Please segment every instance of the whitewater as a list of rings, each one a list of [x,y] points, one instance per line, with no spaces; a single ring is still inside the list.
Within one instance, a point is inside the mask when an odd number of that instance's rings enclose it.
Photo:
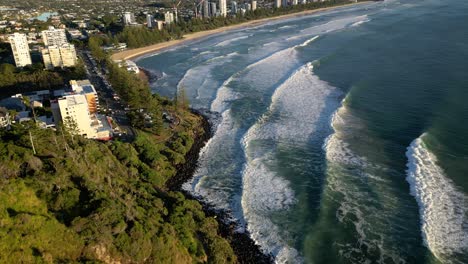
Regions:
[[[464,137],[446,124],[454,112],[464,116],[463,103],[446,103],[466,96],[449,94],[464,85],[447,85],[444,78],[437,79],[447,66],[442,60],[452,54],[441,54],[440,50],[454,51],[456,46],[442,50],[443,45],[462,43],[433,35],[452,33],[424,27],[426,20],[439,22],[430,25],[444,25],[444,12],[433,15],[434,8],[453,12],[449,3],[443,4],[435,0],[415,0],[410,4],[393,1],[362,4],[227,32],[189,43],[138,60],[139,65],[162,74],[161,78],[151,84],[154,92],[170,97],[183,89],[189,98],[192,108],[209,113],[214,134],[202,150],[194,177],[183,185],[184,189],[217,208],[225,210],[237,224],[237,232],[247,232],[263,251],[274,256],[276,263],[465,263],[468,255],[467,191],[463,185],[463,153],[452,154],[460,159],[460,170],[447,170],[443,154],[452,152],[450,148],[441,153],[425,145],[425,134],[435,139],[444,130],[454,131],[452,137],[462,142]],[[455,68],[444,74],[455,80],[464,74]],[[426,51],[427,43],[438,43]],[[446,144],[441,139],[437,146]],[[464,17],[455,15],[453,19]]]

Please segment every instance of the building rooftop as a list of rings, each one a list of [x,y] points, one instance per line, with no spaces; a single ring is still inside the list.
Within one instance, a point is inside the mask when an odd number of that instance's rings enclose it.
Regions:
[[[82,104],[87,104],[86,98],[82,95],[68,95],[62,98],[58,99],[59,101],[66,100],[68,106],[72,106]]]

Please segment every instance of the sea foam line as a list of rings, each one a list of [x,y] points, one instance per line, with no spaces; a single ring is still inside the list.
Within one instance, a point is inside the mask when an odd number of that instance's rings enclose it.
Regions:
[[[407,168],[407,175],[406,179],[410,186],[410,192],[415,198],[419,206],[422,236],[425,244],[438,259],[444,262],[448,262],[447,257],[456,253],[468,253],[468,198],[465,194],[458,190],[454,183],[446,176],[443,169],[437,165],[438,161],[436,156],[428,150],[423,140],[425,135],[424,133],[422,136],[414,140],[408,148],[406,154],[408,159]]]
[[[313,63],[307,63],[291,74],[289,78],[280,85],[273,94],[269,108],[247,132],[244,136],[241,143],[243,147],[246,159],[245,167],[242,173],[243,181],[242,208],[249,232],[256,243],[260,245],[263,250],[274,255],[276,263],[299,263],[303,261],[297,250],[287,244],[288,234],[278,228],[272,221],[268,220],[268,214],[277,211],[286,211],[296,204],[297,200],[288,180],[279,175],[271,166],[276,161],[274,147],[263,147],[253,143],[267,140],[275,144],[302,145],[307,142],[312,134],[319,136],[323,135],[325,130],[329,130],[328,123],[329,117],[339,105],[341,92],[337,89],[320,80],[313,72]]]

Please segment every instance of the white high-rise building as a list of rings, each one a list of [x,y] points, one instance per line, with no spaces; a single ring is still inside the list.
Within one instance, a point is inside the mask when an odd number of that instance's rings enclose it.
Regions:
[[[169,11],[165,13],[165,23],[168,25],[174,22],[174,16],[172,12]]]
[[[257,9],[257,2],[258,1],[252,0],[251,5],[251,10],[254,11]]]
[[[72,67],[76,65],[77,61],[76,51],[74,45],[70,44],[64,44],[66,45],[58,46],[54,45],[52,46],[48,46],[41,51],[43,59],[44,65],[47,69],[52,69],[56,67]]]
[[[211,15],[212,17],[216,17],[217,15],[217,7],[215,2],[211,2]]]
[[[147,14],[147,18],[146,16],[147,22],[147,27],[149,28],[153,28],[155,25],[154,16],[150,14]]]
[[[74,93],[69,93],[54,101],[51,101],[51,108],[54,118],[57,127],[63,124],[67,128],[72,129],[71,133],[94,139],[106,140],[111,138],[111,133],[112,129],[109,122],[106,117],[98,114],[99,105],[97,99],[97,94],[94,88],[87,79],[82,81],[70,81]]]
[[[52,26],[50,26],[48,30],[45,30],[41,32],[43,40],[45,46],[54,46],[52,45],[61,46],[67,44],[68,44],[68,42],[65,31],[64,29],[56,29]]]
[[[15,62],[16,66],[19,67],[23,67],[27,65],[31,65],[32,64],[27,37],[25,34],[15,33],[9,36],[9,41],[12,49]]]
[[[163,28],[164,21],[158,20],[157,19],[156,23],[158,30],[162,30]]]
[[[227,15],[227,7],[226,0],[219,0],[219,4],[220,14],[221,16],[226,17]]]
[[[133,13],[129,12],[125,12],[123,15],[123,21],[124,25],[129,25],[135,23],[135,18]]]
[[[275,2],[275,6],[276,8],[280,8],[281,6],[282,0],[276,0]]]
[[[303,4],[307,4],[307,0],[301,0],[302,5]]]
[[[69,128],[73,128],[75,133],[87,137],[92,137],[94,133],[93,132],[91,126],[91,115],[88,109],[88,104],[85,95],[79,94],[73,95],[68,95],[58,99],[57,101],[51,103],[51,107],[54,117],[58,127],[61,123]]]
[[[209,7],[210,9],[210,4],[208,0],[206,0],[203,2],[202,11],[203,18],[209,18],[210,16],[210,12]]]
[[[77,62],[77,58],[76,51],[74,45],[70,44],[66,44],[68,45],[63,45],[60,47],[59,48],[62,61],[62,66],[65,67],[71,67],[75,66]]]
[[[298,0],[292,0],[292,5],[298,5]]]
[[[245,8],[247,11],[251,11],[252,8],[250,3],[246,3],[245,6]]]

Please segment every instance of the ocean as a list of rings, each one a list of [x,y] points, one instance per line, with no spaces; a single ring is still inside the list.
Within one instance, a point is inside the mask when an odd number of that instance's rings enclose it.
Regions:
[[[192,181],[185,184],[184,188],[219,208],[228,210],[239,225],[239,232],[248,232],[264,251],[273,254],[277,263],[468,263],[468,2],[463,0],[423,0],[389,1],[360,4],[222,33],[139,58],[136,64],[162,76],[151,85],[154,92],[171,98],[179,89],[184,89],[194,109],[209,109],[220,114],[213,120],[216,132],[201,152],[198,168]]]

